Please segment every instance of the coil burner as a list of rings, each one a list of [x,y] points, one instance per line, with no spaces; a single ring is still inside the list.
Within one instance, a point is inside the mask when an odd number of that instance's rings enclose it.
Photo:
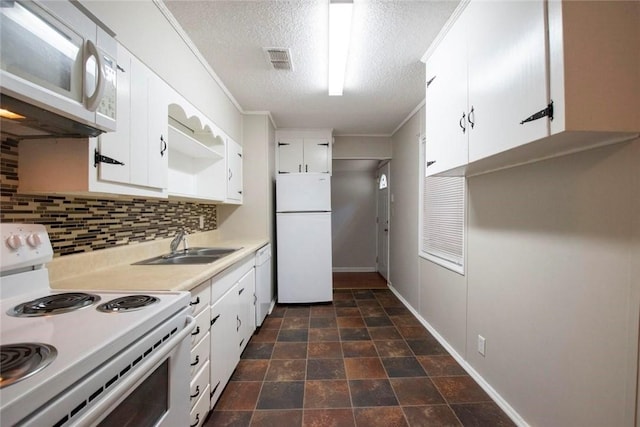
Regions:
[[[57,354],[55,347],[46,344],[34,343],[16,343],[18,344],[0,345],[0,388],[3,388],[37,373],[51,363],[55,358]]]
[[[70,292],[50,295],[20,304],[8,311],[9,315],[17,317],[33,317],[59,314],[68,312],[89,306],[101,299],[98,295],[83,293],[72,293]]]
[[[153,304],[157,303],[159,299],[155,297],[147,295],[131,295],[129,296],[121,297],[102,304],[97,307],[98,311],[111,313],[112,312],[123,312],[139,310]]]

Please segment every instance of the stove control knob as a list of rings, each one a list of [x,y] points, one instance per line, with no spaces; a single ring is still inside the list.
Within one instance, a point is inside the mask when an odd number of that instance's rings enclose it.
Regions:
[[[38,233],[33,233],[27,236],[27,243],[30,247],[35,248],[39,247],[40,246],[42,242],[40,237]]]
[[[17,250],[23,245],[23,242],[21,236],[15,234],[11,234],[6,240],[6,242],[10,249]]]

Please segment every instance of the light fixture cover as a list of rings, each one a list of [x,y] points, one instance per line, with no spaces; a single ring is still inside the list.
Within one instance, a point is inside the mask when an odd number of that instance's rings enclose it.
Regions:
[[[353,2],[331,2],[329,5],[329,93],[330,96],[341,96],[343,93],[344,80],[350,40]]]

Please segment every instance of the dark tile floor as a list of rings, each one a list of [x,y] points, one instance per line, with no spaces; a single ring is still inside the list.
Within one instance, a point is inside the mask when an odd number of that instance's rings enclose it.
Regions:
[[[205,427],[240,426],[314,427],[345,426],[512,426],[512,422],[492,400],[388,289],[360,290],[339,289],[334,291],[334,303],[301,306],[297,305],[278,305],[250,341],[234,374],[206,423]]]

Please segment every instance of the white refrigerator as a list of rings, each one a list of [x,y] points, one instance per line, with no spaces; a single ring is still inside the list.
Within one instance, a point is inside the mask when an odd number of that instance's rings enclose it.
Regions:
[[[330,175],[319,173],[303,173],[301,174],[278,174],[276,181],[276,222],[277,244],[277,285],[278,301],[282,303],[308,303],[332,301],[331,197]]]

